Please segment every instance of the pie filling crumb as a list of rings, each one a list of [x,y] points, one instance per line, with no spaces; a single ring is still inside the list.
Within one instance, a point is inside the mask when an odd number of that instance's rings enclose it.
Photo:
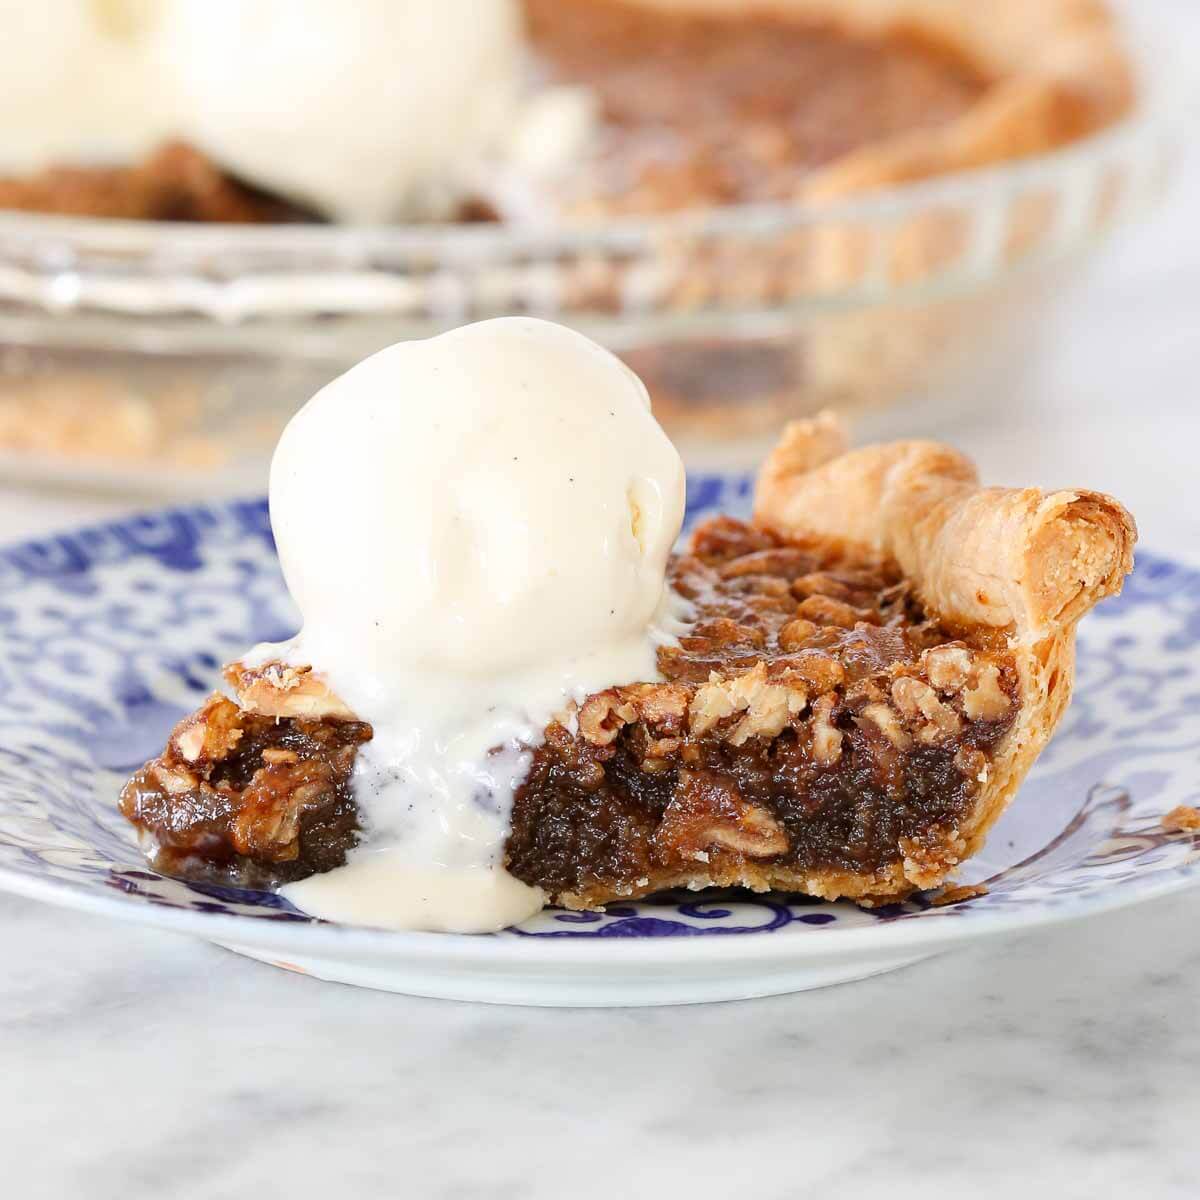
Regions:
[[[164,753],[137,772],[121,791],[120,806],[125,817],[138,828],[151,864],[164,874],[266,888],[341,866],[358,833],[358,810],[352,794],[351,774],[358,746],[372,738],[372,728],[363,722],[330,718],[282,719],[248,713],[219,693],[174,728]]]
[[[992,752],[1018,716],[1016,667],[1001,641],[947,629],[929,617],[894,567],[824,543],[792,540],[730,518],[716,518],[697,530],[691,552],[672,561],[671,583],[694,606],[695,622],[679,644],[660,650],[661,681],[616,687],[588,697],[571,723],[551,723],[514,802],[506,865],[514,876],[570,906],[591,906],[676,885],[712,883],[802,887],[804,878],[878,874],[880,900],[911,892],[924,875],[939,883],[962,851],[959,829],[989,777]],[[216,695],[177,727],[164,754],[141,769],[122,792],[122,810],[152,845],[154,866],[168,873],[266,887],[341,866],[359,831],[350,778],[357,747],[372,737],[370,725],[334,716],[300,719],[257,716]]]
[[[1185,832],[1200,833],[1200,810],[1194,807],[1181,805],[1172,809],[1163,817],[1162,824],[1165,829],[1170,832]]]

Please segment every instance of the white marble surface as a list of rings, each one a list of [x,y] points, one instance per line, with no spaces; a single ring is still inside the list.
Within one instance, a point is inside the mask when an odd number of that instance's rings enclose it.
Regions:
[[[452,1198],[638,1197],[652,1194],[924,1198],[932,1195],[1185,1198],[1198,1195],[1200,1090],[1200,894],[940,958],[898,974],[817,993],[738,1004],[667,1010],[573,1012],[486,1008],[361,992],[275,971],[201,943],[0,897],[0,1196],[222,1200],[256,1195]],[[1139,514],[1146,543],[1174,551],[1200,551],[1200,514],[1192,498],[1200,433],[1200,170],[1193,170],[1149,226],[1126,236],[1092,272],[1075,308],[1058,317],[1005,410],[965,417],[944,428],[999,481],[1085,482],[1117,493]],[[129,507],[121,498],[35,494],[0,486],[0,536],[14,537]]]
[[[1192,1198],[1200,1165],[1196,1123],[1200,1085],[1197,902],[1175,901],[982,950],[955,954],[872,981],[792,997],[691,1008],[583,1011],[488,1008],[356,991],[263,967],[199,943],[0,898],[0,941],[10,968],[0,975],[0,1054],[6,1084],[0,1110],[4,1196],[239,1200],[256,1195],[524,1200],[665,1196],[926,1200],[930,1197]]]

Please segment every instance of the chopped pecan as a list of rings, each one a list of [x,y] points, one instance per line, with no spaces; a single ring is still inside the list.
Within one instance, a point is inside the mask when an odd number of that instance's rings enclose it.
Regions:
[[[893,701],[908,720],[920,724],[917,734],[919,740],[932,744],[961,732],[962,722],[958,714],[940,700],[934,689],[922,681],[905,675],[894,682],[892,688]]]
[[[646,740],[644,751],[644,761],[652,759],[664,760],[679,752],[684,740],[680,737],[665,737]]]
[[[907,750],[911,744],[911,738],[901,723],[895,711],[886,704],[872,703],[861,710],[858,720],[868,720],[880,730],[897,750]]]
[[[765,858],[785,853],[788,848],[788,839],[779,824],[762,807],[747,805],[737,825],[717,824],[710,827],[707,832],[710,844],[719,845],[749,857]]]
[[[995,663],[986,661],[978,665],[973,682],[962,693],[963,712],[971,720],[997,720],[1008,715],[1012,702],[1001,686],[999,669]]]
[[[810,596],[823,596],[842,601],[848,601],[852,595],[852,589],[844,582],[825,572],[813,572],[793,580],[791,587],[792,593],[800,600]]]
[[[831,766],[840,759],[842,751],[843,733],[832,722],[832,712],[837,698],[831,693],[820,697],[813,705],[812,750],[814,759],[823,766]]]
[[[846,671],[842,664],[828,651],[810,648],[802,650],[790,656],[780,664],[782,668],[781,674],[802,679],[809,685],[809,689],[814,692],[831,691],[846,685]]]
[[[857,680],[848,686],[845,693],[845,701],[847,706],[857,710],[868,704],[887,704],[889,697],[873,679],[868,678]]]
[[[776,737],[793,717],[802,713],[807,703],[807,692],[799,683],[774,683],[768,679],[765,664],[759,663],[754,669],[741,675],[724,679],[715,675],[695,693],[690,710],[692,733],[704,734],[724,719],[738,713],[745,714],[727,736],[732,745],[741,746],[752,737]]]
[[[594,694],[587,699],[579,713],[579,728],[583,737],[595,746],[606,746],[614,742],[624,726],[637,720],[638,714],[636,707],[622,696],[620,689],[610,689],[604,692]]]
[[[989,768],[987,757],[979,750],[967,745],[961,745],[955,753],[954,762],[955,767],[962,775],[979,783],[987,783]]]
[[[678,732],[683,730],[690,697],[690,689],[674,684],[643,684],[622,689],[624,695],[631,698],[641,719],[662,732]]]
[[[640,766],[643,771],[651,775],[663,774],[673,769],[675,764],[668,758],[656,757],[646,757],[641,760]]]
[[[762,647],[766,640],[762,630],[728,618],[714,618],[698,623],[690,634],[680,639],[681,646],[688,650],[704,652],[726,646],[747,646]]]
[[[718,570],[721,577],[727,579],[753,574],[788,578],[807,573],[813,564],[813,557],[802,550],[790,547],[774,547],[756,551],[741,556],[723,564]]]
[[[966,647],[952,644],[933,647],[923,652],[920,661],[920,665],[934,688],[944,692],[957,693],[967,682],[973,662],[973,656]]]
[[[172,731],[171,740],[182,759],[193,764],[222,761],[235,749],[242,736],[239,710],[230,700],[217,692],[209,697],[201,708],[180,722]]]
[[[169,795],[183,795],[198,787],[199,781],[196,775],[189,770],[176,766],[170,766],[160,761],[150,768],[150,772],[159,786]]]
[[[338,778],[348,774],[354,760],[355,746],[343,746],[326,759],[277,763],[268,763],[256,770],[242,793],[241,803],[231,826],[231,842],[237,853],[258,859],[282,863],[298,859],[301,816],[308,808],[321,803]]]
[[[860,622],[874,623],[874,614],[866,610],[859,609],[838,600],[822,595],[810,595],[801,602],[797,611],[800,616],[822,625],[831,625],[848,630],[853,629]]]
[[[820,627],[812,621],[802,618],[796,618],[785,625],[779,632],[779,644],[781,649],[786,652],[791,652],[805,647],[815,635],[819,633]]]
[[[591,758],[580,759],[573,770],[572,778],[583,790],[591,792],[599,789],[605,783],[606,777],[602,764]]]
[[[346,705],[309,666],[294,666],[274,661],[255,667],[247,667],[238,661],[227,666],[224,672],[225,679],[234,690],[239,706],[243,711],[265,716],[320,720],[325,719],[351,721],[357,719]]]
[[[725,589],[732,594],[752,599],[756,597],[765,596],[774,599],[791,598],[790,586],[786,579],[777,577],[760,575],[734,577],[724,582]]]

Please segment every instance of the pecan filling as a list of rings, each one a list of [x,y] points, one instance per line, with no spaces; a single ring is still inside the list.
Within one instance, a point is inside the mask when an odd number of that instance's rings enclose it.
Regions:
[[[578,196],[581,205],[603,211],[649,212],[724,203],[790,199],[802,175],[868,143],[905,133],[949,124],[980,98],[988,82],[960,56],[913,35],[898,32],[878,37],[854,36],[822,24],[760,12],[735,17],[664,11],[607,0],[524,0],[531,37],[546,74],[556,82],[588,85],[598,97],[602,119],[598,157],[582,177],[593,194]]]
[[[701,862],[714,874],[737,875],[746,862],[798,872],[876,872],[934,851],[944,859],[989,772],[990,753],[1016,719],[1016,674],[1007,652],[976,637],[962,638],[928,618],[906,584],[884,564],[844,557],[826,547],[789,542],[759,528],[721,517],[699,530],[691,553],[672,564],[673,585],[696,605],[697,623],[679,645],[659,652],[664,683],[618,687],[589,698],[579,713],[577,733],[553,724],[514,805],[508,868],[519,878],[579,904],[601,895],[640,893],[687,876]]]
[[[358,746],[372,737],[370,725],[350,720],[274,718],[245,712],[223,696],[215,695],[174,729],[164,753],[137,772],[121,792],[121,812],[144,836],[152,866],[166,874],[266,888],[341,866],[358,833],[358,816],[349,781]]]
[[[790,872],[881,872],[903,860],[906,878],[919,879],[923,860],[943,875],[963,822],[989,775],[991,753],[1017,717],[1015,668],[1007,651],[976,634],[962,637],[927,617],[906,583],[887,564],[848,556],[824,544],[795,542],[730,518],[717,518],[697,531],[691,553],[673,560],[671,583],[695,608],[689,634],[658,654],[664,682],[618,686],[587,698],[572,728],[552,722],[515,799],[506,856],[511,874],[567,903],[587,905],[670,886],[703,868],[711,878],[746,878],[746,866]],[[357,747],[373,735],[370,726],[329,710],[307,718],[253,714],[216,695],[175,729],[164,754],[137,773],[121,794],[122,811],[154,844],[153,864],[166,873],[268,887],[341,866],[359,831],[350,778]]]

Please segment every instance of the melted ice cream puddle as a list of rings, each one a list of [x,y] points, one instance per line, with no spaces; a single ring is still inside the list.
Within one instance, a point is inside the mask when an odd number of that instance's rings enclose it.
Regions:
[[[271,469],[271,509],[281,563],[305,624],[297,639],[281,647],[259,647],[251,658],[311,665],[376,734],[360,751],[353,780],[365,835],[343,868],[284,887],[285,896],[312,915],[384,927],[476,931],[502,928],[539,910],[545,897],[509,876],[501,864],[513,797],[548,721],[588,694],[616,684],[656,679],[655,650],[680,630],[680,601],[665,588],[665,566],[684,516],[684,471],[677,453],[653,418],[644,386],[621,361],[580,335],[545,321],[510,317],[466,327],[428,341],[403,343],[373,356],[318,393],[285,429]]]

